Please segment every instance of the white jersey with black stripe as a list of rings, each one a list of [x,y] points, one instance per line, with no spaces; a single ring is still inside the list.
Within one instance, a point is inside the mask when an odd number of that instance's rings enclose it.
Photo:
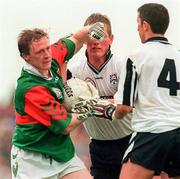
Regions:
[[[173,45],[169,44],[166,38],[160,37],[150,39],[145,43],[139,49],[133,53],[129,57],[125,63],[122,71],[120,80],[119,85],[120,90],[115,94],[115,98],[118,104],[122,104],[136,107],[132,119],[132,127],[134,131],[139,132],[146,132],[159,133],[172,130],[180,127],[180,53]]]
[[[100,97],[104,99],[109,99],[113,98],[114,95],[117,90],[118,86],[120,71],[121,73],[122,63],[122,58],[109,54],[109,57],[108,57],[106,62],[102,65],[100,69],[98,70],[88,63],[86,59],[85,58],[82,62],[77,65],[70,66],[69,69],[71,72],[73,77],[76,77],[82,79],[82,80],[91,82],[94,86],[98,89]],[[122,138],[132,133],[131,127],[130,123],[131,115],[129,115],[123,120],[119,120],[113,121],[113,122],[106,119],[95,117],[89,119],[84,122],[85,127],[90,137],[94,139],[101,140],[113,140]]]

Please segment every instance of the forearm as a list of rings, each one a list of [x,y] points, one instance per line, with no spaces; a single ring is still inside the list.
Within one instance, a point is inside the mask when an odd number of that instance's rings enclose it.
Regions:
[[[69,38],[74,42],[76,47],[75,48],[75,53],[82,47],[84,43],[86,43],[89,38],[95,40],[101,41],[104,37],[105,36],[104,27],[103,23],[98,22],[91,25],[85,26],[84,27],[80,29],[70,37]]]
[[[77,53],[82,47],[85,42],[87,42],[88,38],[88,31],[90,26],[86,26],[82,28],[76,32],[71,36],[68,38],[71,40],[75,43],[75,53]]]
[[[124,105],[119,105],[119,103],[116,107],[113,103],[108,102],[110,101],[104,100],[99,100],[97,104],[93,106],[94,115],[100,117],[102,117],[110,120],[111,121],[116,120],[120,120],[128,113],[132,112],[132,107]]]
[[[78,114],[73,113],[72,115],[72,119],[69,125],[68,124],[68,128],[67,126],[63,132],[63,134],[68,134],[69,133],[81,124],[86,120],[84,119],[82,119],[82,120],[78,118]]]
[[[93,110],[93,104],[94,106],[97,102],[97,99],[91,98],[93,99],[90,99],[82,101],[77,102],[71,110],[73,113],[72,112],[72,117],[71,121],[68,126],[67,126],[63,132],[63,134],[67,134],[71,132],[71,131],[82,123],[90,117],[92,117],[94,115]]]

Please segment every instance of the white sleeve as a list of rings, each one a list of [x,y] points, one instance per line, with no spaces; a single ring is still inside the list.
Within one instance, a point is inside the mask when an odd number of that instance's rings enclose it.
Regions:
[[[123,62],[122,69],[120,74],[120,78],[118,86],[118,91],[115,93],[114,98],[116,103],[118,104],[127,105],[133,107],[134,105],[134,100],[136,96],[137,80],[137,74],[135,68],[134,68],[132,60],[129,58],[128,58]]]
[[[119,71],[119,78],[118,89],[116,93],[114,95],[114,99],[116,104],[122,104],[122,98],[121,100],[122,96],[121,98],[122,94],[123,88],[122,84],[119,83],[122,83],[123,76],[122,76],[124,72],[123,73],[123,69],[125,69],[127,59],[125,57],[122,61],[121,59],[121,62],[119,66],[121,67]]]

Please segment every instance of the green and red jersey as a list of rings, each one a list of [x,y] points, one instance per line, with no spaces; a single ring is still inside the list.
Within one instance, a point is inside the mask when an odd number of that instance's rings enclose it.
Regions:
[[[74,53],[75,45],[73,42],[68,39],[61,39],[56,43],[51,46],[52,52],[52,65],[50,70],[51,78],[46,79],[39,75],[36,69],[31,66],[31,72],[25,68],[22,69],[21,75],[17,82],[17,87],[15,93],[15,97],[14,101],[16,113],[16,125],[15,130],[12,141],[14,145],[25,150],[27,150],[35,152],[39,152],[52,158],[60,162],[65,162],[71,159],[74,155],[74,147],[70,137],[70,135],[63,135],[62,133],[64,129],[68,126],[73,116],[65,110],[63,103],[64,99],[63,92],[63,84],[61,76],[59,74],[61,65],[72,57]]]

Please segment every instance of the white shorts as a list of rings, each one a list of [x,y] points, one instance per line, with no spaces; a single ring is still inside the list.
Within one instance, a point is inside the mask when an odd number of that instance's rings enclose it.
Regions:
[[[13,145],[12,147],[11,154],[11,163],[12,179],[56,179],[60,178],[69,173],[70,173],[81,170],[86,168],[82,161],[78,158],[76,154],[75,155],[72,159],[67,162],[58,162],[53,159],[48,158],[44,155],[39,153],[26,151],[17,147]]]

